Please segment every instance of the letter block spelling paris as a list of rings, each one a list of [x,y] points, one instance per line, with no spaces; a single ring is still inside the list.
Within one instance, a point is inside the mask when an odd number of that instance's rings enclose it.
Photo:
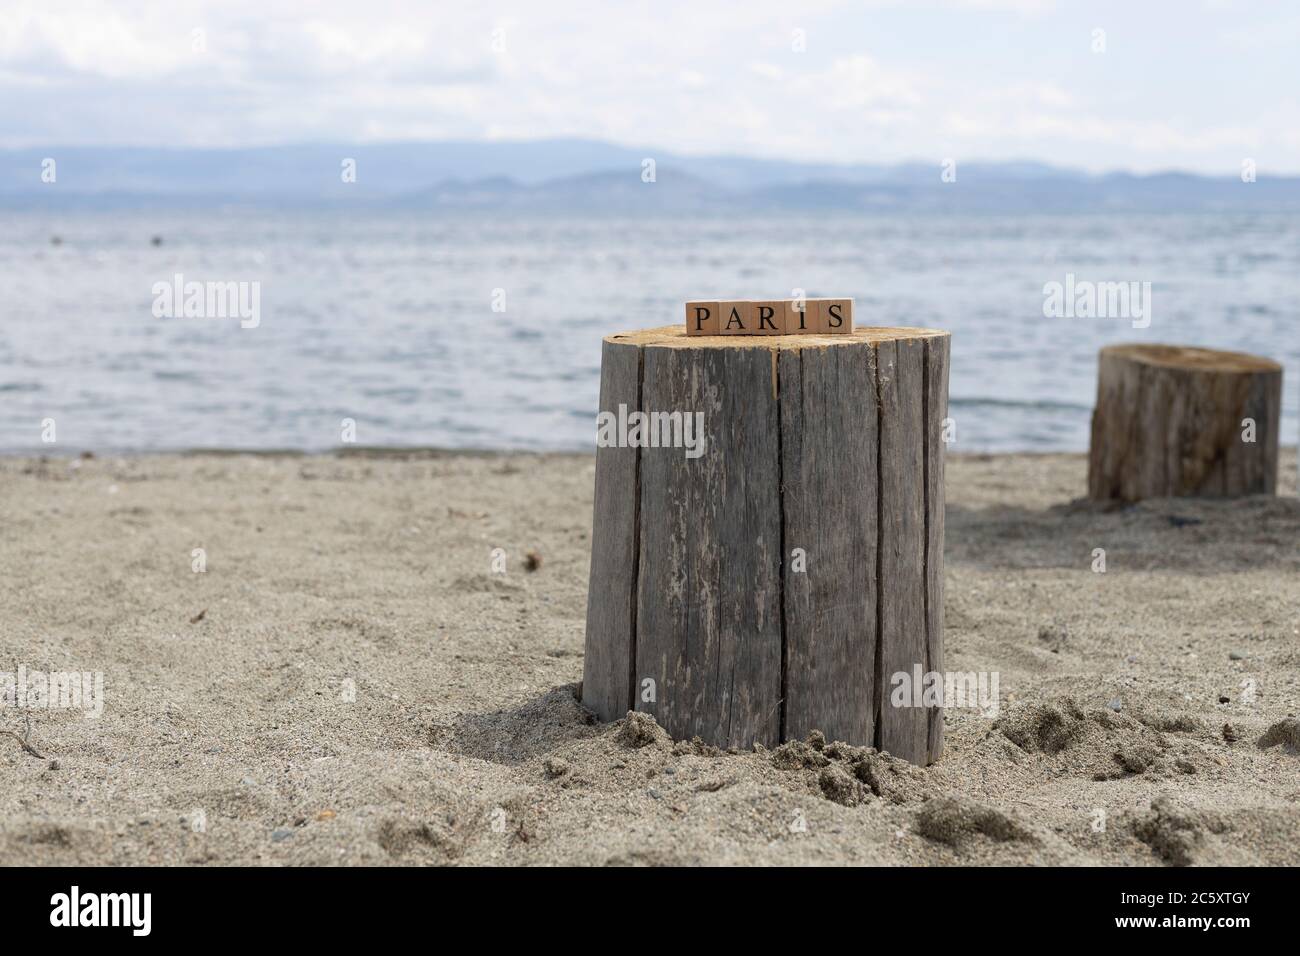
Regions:
[[[853,298],[825,298],[800,300],[757,300],[689,301],[685,303],[685,322],[687,336],[726,335],[781,335],[802,334],[809,335],[850,334],[853,330]]]

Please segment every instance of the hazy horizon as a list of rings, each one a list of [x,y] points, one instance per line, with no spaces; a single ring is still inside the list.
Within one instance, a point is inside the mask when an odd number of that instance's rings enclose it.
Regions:
[[[726,161],[834,167],[847,171],[869,168],[890,169],[925,167],[942,168],[942,164],[921,156],[912,156],[894,160],[809,160],[793,156],[755,155],[717,151],[668,149],[655,144],[577,137],[539,137],[460,139],[453,138],[372,140],[291,140],[255,144],[173,145],[153,143],[109,144],[74,142],[31,143],[0,146],[0,154],[29,153],[36,151],[80,150],[109,152],[154,151],[180,154],[229,153],[305,149],[342,149],[505,146],[524,147],[558,144],[583,144],[641,153],[650,158],[660,155],[698,160]],[[1127,175],[1139,178],[1166,176],[1191,176],[1200,178],[1240,180],[1240,169],[1207,171],[1173,166],[1144,169],[1122,166],[1090,168],[1065,162],[1045,161],[1025,155],[966,156],[961,162],[962,167],[1030,167],[1093,178]],[[1300,178],[1300,164],[1295,169],[1285,172],[1258,172],[1260,178],[1285,179]]]
[[[499,142],[452,141],[357,145],[327,143],[218,149],[199,147],[55,147],[0,151],[0,205],[56,210],[163,203],[348,204],[402,204],[404,208],[595,214],[636,211],[649,215],[718,212],[750,214],[791,210],[872,215],[893,210],[1019,214],[1101,211],[1156,211],[1290,212],[1300,209],[1300,177],[1268,175],[1207,176],[1192,172],[1098,172],[1030,161],[868,164],[811,163],[724,155],[694,156],[651,148],[630,148],[595,140],[554,138]]]

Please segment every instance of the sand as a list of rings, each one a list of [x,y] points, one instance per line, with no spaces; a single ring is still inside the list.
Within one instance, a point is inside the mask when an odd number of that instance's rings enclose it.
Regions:
[[[0,792],[0,859],[13,864],[1300,864],[1300,512],[1293,450],[1285,451],[1281,497],[1230,501],[1160,500],[1113,512],[1082,503],[1087,468],[1082,456],[950,456],[947,494],[946,669],[999,674],[1000,714],[949,710],[944,759],[928,769],[819,739],[767,751],[728,753],[670,739],[646,718],[599,724],[579,706],[594,459],[559,455],[158,456],[0,461],[0,670],[103,672],[103,712],[38,707],[27,731],[18,709],[0,708]],[[505,549],[506,573],[492,574],[492,549]],[[1106,573],[1093,572],[1093,549],[1106,549]],[[194,572],[194,548],[206,550],[206,571]]]

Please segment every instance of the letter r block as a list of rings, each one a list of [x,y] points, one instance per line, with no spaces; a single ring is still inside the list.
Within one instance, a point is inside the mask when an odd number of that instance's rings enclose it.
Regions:
[[[786,305],[785,301],[757,301],[750,303],[753,327],[750,332],[757,335],[779,335],[784,334]]]

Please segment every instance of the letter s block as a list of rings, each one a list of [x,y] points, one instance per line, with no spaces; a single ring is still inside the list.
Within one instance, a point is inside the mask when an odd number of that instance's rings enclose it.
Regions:
[[[817,304],[818,313],[817,330],[819,334],[844,334],[851,333],[853,329],[853,299],[818,299]]]

